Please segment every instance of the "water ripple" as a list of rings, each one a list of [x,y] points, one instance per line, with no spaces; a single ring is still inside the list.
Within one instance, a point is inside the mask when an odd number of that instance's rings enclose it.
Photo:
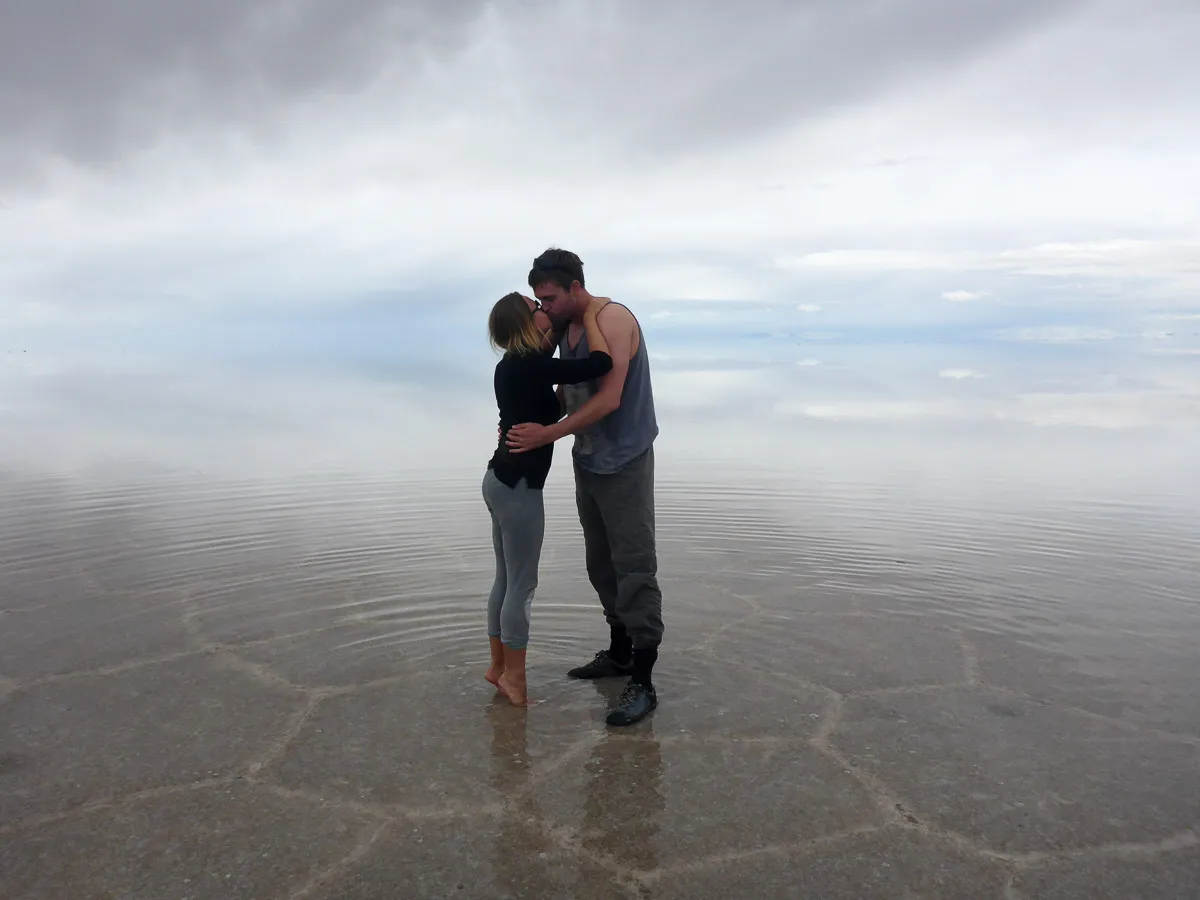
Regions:
[[[687,627],[689,583],[705,581],[794,609],[872,602],[896,611],[1041,638],[1096,627],[1166,631],[1197,626],[1200,529],[1191,508],[1168,495],[1098,496],[1043,482],[995,479],[931,478],[909,484],[780,471],[734,472],[712,467],[661,478],[657,488],[657,524],[669,622]],[[478,472],[413,474],[389,479],[341,474],[318,479],[217,481],[196,476],[159,474],[136,481],[97,483],[8,475],[3,481],[7,501],[0,513],[0,550],[12,609],[44,602],[35,584],[63,573],[86,574],[105,592],[185,591],[201,627],[228,639],[258,639],[310,628],[368,626],[377,631],[334,646],[334,653],[388,652],[442,659],[477,651],[492,566],[489,523],[480,497]],[[599,621],[582,568],[582,544],[568,477],[560,473],[547,489],[547,537],[534,625],[543,647],[564,650]]]

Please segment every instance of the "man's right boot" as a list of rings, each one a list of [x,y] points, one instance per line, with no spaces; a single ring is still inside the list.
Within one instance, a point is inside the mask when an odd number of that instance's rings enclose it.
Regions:
[[[568,671],[568,677],[580,679],[595,679],[613,677],[627,677],[631,675],[633,670],[632,660],[628,659],[622,662],[614,658],[609,650],[602,650],[588,663]]]
[[[568,677],[582,679],[592,679],[629,676],[633,672],[632,659],[632,642],[624,628],[619,625],[610,625],[610,646],[607,650],[598,652],[591,662],[568,671]]]

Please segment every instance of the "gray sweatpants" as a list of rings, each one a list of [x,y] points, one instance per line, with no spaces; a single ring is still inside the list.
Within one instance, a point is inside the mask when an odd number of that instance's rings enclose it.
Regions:
[[[636,650],[659,647],[664,629],[661,613],[662,597],[657,580],[654,502],[654,454],[652,447],[613,474],[592,473],[575,463],[576,501],[585,541],[585,557],[589,579],[599,596],[610,628],[624,628]]]
[[[529,637],[532,600],[538,583],[538,572],[545,522],[542,490],[531,489],[522,477],[512,489],[501,482],[489,468],[483,479],[483,499],[491,515],[493,542],[496,558],[496,576],[488,601],[488,635],[501,638],[505,646],[515,650],[527,649]]]

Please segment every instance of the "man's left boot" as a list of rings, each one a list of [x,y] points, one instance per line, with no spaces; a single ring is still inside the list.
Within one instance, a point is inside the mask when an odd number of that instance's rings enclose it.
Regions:
[[[633,650],[633,675],[622,694],[618,703],[608,714],[606,718],[607,724],[621,727],[635,724],[643,719],[657,707],[657,695],[651,679],[652,670],[657,658],[657,647]]]

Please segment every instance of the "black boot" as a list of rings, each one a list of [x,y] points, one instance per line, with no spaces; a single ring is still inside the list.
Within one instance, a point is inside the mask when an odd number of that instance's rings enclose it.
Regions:
[[[572,669],[568,671],[568,677],[580,679],[592,679],[628,676],[632,671],[632,664],[628,662],[622,664],[613,659],[606,649],[598,652],[592,660],[586,664]]]
[[[620,665],[628,665],[633,655],[633,647],[632,640],[622,625],[610,625],[610,646],[608,652],[609,656]]]
[[[631,659],[633,655],[632,642],[623,628],[619,626],[610,626],[610,646],[608,650],[598,652],[591,662],[568,671],[568,677],[583,679],[591,679],[629,676],[633,670]]]
[[[648,688],[653,688],[652,679],[652,671],[658,656],[658,647],[632,650],[633,681]]]
[[[616,706],[606,716],[606,724],[614,726],[630,726],[640,721],[657,707],[657,699],[655,688],[646,686],[630,679]]]
[[[633,674],[616,707],[607,714],[606,721],[611,726],[630,726],[640,721],[657,707],[657,695],[651,679],[652,670],[657,658],[657,648],[634,649],[632,664]]]

